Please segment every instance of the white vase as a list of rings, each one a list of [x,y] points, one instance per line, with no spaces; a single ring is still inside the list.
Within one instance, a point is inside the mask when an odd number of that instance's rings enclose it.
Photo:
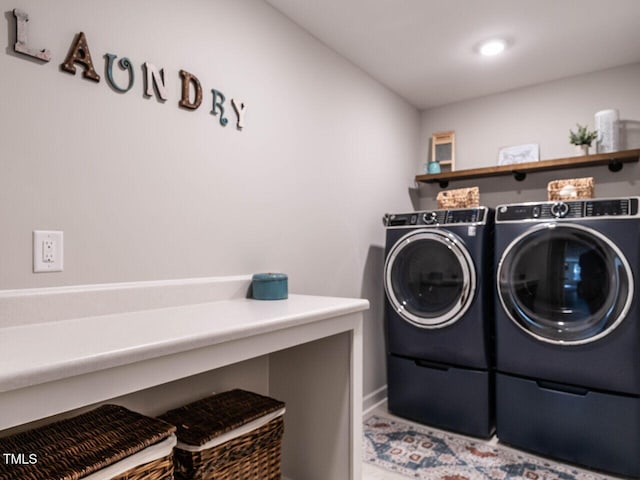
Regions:
[[[589,154],[589,145],[576,145],[576,151],[579,156],[585,156]]]
[[[598,134],[596,141],[596,148],[598,153],[603,153],[619,151],[620,149],[619,114],[618,109],[609,109],[600,111],[595,114],[595,128]]]

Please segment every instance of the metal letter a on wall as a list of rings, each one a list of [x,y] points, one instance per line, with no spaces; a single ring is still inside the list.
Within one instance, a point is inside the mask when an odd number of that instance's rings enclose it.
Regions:
[[[83,77],[92,80],[96,82],[100,82],[100,77],[96,72],[92,60],[91,55],[84,32],[80,32],[73,43],[67,57],[61,67],[62,70],[72,74],[76,73],[75,63],[81,64],[84,68]]]

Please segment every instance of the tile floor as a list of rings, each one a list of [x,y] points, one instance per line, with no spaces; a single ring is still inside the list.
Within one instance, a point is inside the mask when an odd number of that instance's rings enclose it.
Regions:
[[[367,463],[363,461],[363,473],[362,480],[407,480],[409,477],[390,472]],[[411,424],[419,425],[406,419],[395,416],[388,412],[386,406],[386,402],[379,405],[365,413],[364,418],[365,420],[373,415],[379,415]],[[620,477],[610,476],[596,473],[604,479],[619,480],[623,479]],[[495,436],[487,442],[490,444],[498,444],[498,440]],[[504,448],[510,448],[503,445],[500,446]],[[535,456],[529,453],[528,452],[527,455]]]

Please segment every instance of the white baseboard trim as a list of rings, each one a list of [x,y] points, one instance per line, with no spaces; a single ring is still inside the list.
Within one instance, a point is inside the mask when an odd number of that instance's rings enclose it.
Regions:
[[[387,386],[385,385],[363,397],[363,415],[367,415],[373,410],[381,404],[387,401]]]

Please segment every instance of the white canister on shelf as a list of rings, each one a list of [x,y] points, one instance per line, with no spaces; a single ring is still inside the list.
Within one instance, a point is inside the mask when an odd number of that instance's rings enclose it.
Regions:
[[[599,153],[615,152],[620,150],[619,113],[617,109],[608,109],[600,111],[595,114],[595,128],[598,133],[596,141],[597,151]]]

